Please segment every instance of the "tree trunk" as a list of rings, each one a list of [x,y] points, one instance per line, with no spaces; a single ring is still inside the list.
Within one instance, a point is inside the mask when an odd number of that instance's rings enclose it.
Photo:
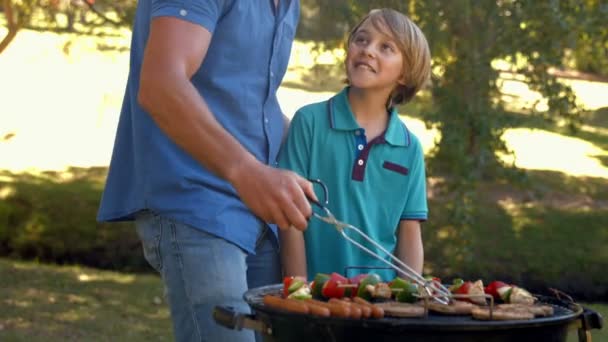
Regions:
[[[479,179],[492,172],[493,167],[498,161],[493,150],[501,140],[496,131],[496,112],[491,100],[495,89],[493,80],[497,77],[491,66],[492,54],[490,49],[494,41],[495,28],[485,21],[487,13],[481,8],[466,0],[459,3],[460,11],[446,18],[453,33],[451,44],[452,58],[445,66],[445,71],[440,86],[433,95],[439,109],[443,113],[440,125],[441,138],[435,160],[441,172],[446,172],[459,178],[465,176]],[[483,27],[483,33],[477,32]]]
[[[3,0],[3,7],[7,22],[8,32],[6,36],[0,42],[0,54],[2,53],[15,37],[20,27],[19,26],[16,19],[16,14],[13,8],[12,4],[10,0]]]

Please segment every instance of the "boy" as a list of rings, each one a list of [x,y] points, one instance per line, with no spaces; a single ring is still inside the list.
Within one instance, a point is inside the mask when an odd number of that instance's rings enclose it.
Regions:
[[[345,89],[327,101],[306,106],[300,109],[293,118],[288,136],[279,155],[279,165],[310,179],[319,179],[327,185],[329,193],[329,208],[339,220],[349,223],[357,227],[417,272],[422,272],[423,249],[419,222],[427,219],[425,172],[422,148],[418,140],[401,122],[394,106],[407,102],[427,83],[430,75],[430,54],[427,42],[419,28],[404,15],[391,9],[373,10],[352,30],[348,39],[348,49],[345,63],[348,85]],[[344,272],[346,266],[385,266],[382,262],[375,259],[348,242],[332,227],[316,219],[311,219],[305,233],[292,229],[281,232],[281,256],[285,275],[311,277],[318,273]],[[377,270],[383,279],[389,280],[396,276],[392,270]]]

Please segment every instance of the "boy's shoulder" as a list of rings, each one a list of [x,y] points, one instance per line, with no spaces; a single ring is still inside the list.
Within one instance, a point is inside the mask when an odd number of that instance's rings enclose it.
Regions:
[[[326,101],[322,101],[308,104],[301,107],[296,111],[292,119],[292,123],[298,125],[304,124],[305,125],[311,125],[317,127],[320,123],[323,127],[323,120],[328,121],[328,106],[329,100],[324,100]]]
[[[321,101],[305,105],[299,108],[296,113],[301,113],[305,115],[323,115],[327,114],[329,100],[323,100],[325,101]]]
[[[409,124],[408,126],[407,122],[402,119],[403,117],[404,116],[400,115],[400,125],[403,130],[404,133],[408,142],[408,146],[411,146],[417,148],[422,148],[421,142],[415,133],[411,130]]]

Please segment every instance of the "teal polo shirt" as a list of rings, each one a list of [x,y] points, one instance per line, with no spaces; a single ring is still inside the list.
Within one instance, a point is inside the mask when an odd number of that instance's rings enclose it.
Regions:
[[[279,167],[290,169],[307,178],[321,180],[328,187],[328,207],[338,220],[354,225],[389,251],[394,251],[397,243],[397,229],[401,220],[426,220],[428,215],[423,150],[419,141],[400,120],[395,109],[389,113],[390,117],[386,131],[369,142],[365,130],[358,125],[348,103],[348,87],[327,101],[308,105],[299,110],[292,119],[288,136],[279,154]],[[315,274],[337,272],[350,276],[373,271],[387,281],[395,277],[395,271],[384,269],[351,269],[346,273],[346,266],[386,266],[343,238],[335,228],[315,218],[311,218],[305,235],[308,277],[312,278]],[[321,200],[323,193],[320,187],[314,189]],[[352,237],[358,237],[353,231],[345,230]],[[357,239],[365,246],[371,246],[362,239]],[[381,251],[369,248],[382,256]]]

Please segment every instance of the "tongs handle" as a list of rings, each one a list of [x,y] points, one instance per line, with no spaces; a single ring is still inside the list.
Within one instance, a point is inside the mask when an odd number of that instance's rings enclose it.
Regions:
[[[323,191],[323,200],[318,200],[309,199],[309,202],[314,205],[315,205],[320,208],[326,210],[326,206],[328,205],[328,189],[326,185],[319,179],[307,179],[312,183],[314,183],[320,185]]]
[[[323,221],[330,224],[335,224],[337,222],[334,216],[331,212],[328,207],[329,200],[328,193],[328,189],[326,185],[319,179],[309,179],[310,182],[320,185],[323,191],[323,200],[317,200],[309,199],[309,202],[314,205],[320,209],[324,212],[325,216],[323,216],[313,211],[313,216],[314,216]]]

